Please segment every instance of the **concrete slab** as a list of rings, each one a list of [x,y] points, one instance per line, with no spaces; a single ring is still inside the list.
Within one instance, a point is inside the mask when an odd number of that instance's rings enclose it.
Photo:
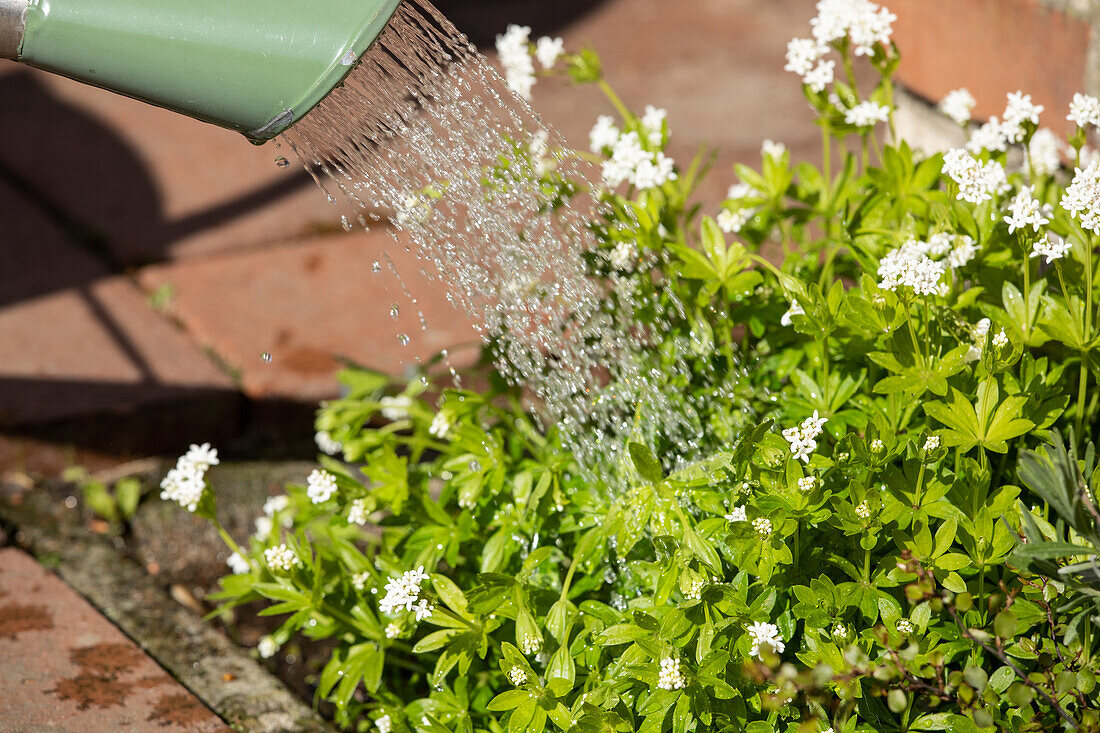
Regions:
[[[450,305],[441,286],[418,274],[422,263],[395,243],[386,230],[376,229],[369,232],[342,233],[266,250],[145,268],[138,278],[149,291],[169,284],[175,292],[169,310],[201,344],[212,349],[238,372],[246,394],[253,398],[292,397],[303,401],[333,397],[337,387],[333,377],[343,359],[396,375],[445,348],[476,341],[469,322]],[[385,253],[393,259],[401,281],[390,272]],[[408,347],[398,342],[401,333],[410,337]],[[398,303],[398,318],[391,317],[392,303]]]
[[[184,688],[70,588],[20,550],[0,549],[0,687],[6,704],[0,718],[0,731],[50,733],[93,731],[227,731],[231,730],[193,694]]]

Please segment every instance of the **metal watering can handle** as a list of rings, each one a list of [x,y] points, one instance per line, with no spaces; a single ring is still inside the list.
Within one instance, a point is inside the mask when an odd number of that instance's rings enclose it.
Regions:
[[[343,79],[358,59],[380,35],[403,0],[120,0],[0,0],[0,55],[240,132],[256,144],[264,143],[303,117]]]

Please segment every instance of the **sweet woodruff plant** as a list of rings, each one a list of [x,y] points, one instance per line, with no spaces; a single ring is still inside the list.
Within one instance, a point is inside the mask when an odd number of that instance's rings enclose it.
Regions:
[[[1041,126],[1046,111],[1021,92],[1009,95],[1003,116],[972,127],[970,93],[952,92],[941,109],[971,133],[966,148],[920,155],[893,135],[893,74],[900,57],[890,38],[893,15],[868,0],[824,0],[806,38],[789,43],[787,68],[799,77],[823,133],[823,167],[794,162],[780,143],[766,143],[760,170],[740,165],[728,198],[711,219],[690,203],[707,160],[681,170],[664,151],[671,134],[664,110],[629,111],[604,81],[594,52],[566,53],[554,38],[530,43],[528,29],[513,27],[499,41],[507,80],[527,96],[539,75],[564,74],[605,89],[616,113],[597,122],[586,155],[602,169],[599,189],[557,177],[548,141],[530,145],[531,175],[559,205],[584,192],[601,201],[590,225],[601,243],[589,266],[612,298],[636,298],[635,328],[658,342],[646,352],[652,385],[699,408],[691,451],[664,436],[654,415],[638,411],[632,441],[582,466],[557,425],[542,426],[520,391],[488,373],[480,392],[435,386],[429,378],[402,383],[359,369],[341,374],[347,397],[322,405],[316,427],[322,467],[265,506],[254,536],[233,551],[218,599],[229,607],[263,599],[282,624],[258,646],[263,658],[304,639],[329,640],[333,653],[315,682],[352,730],[447,731],[1000,731],[1100,730],[1098,613],[1100,525],[1094,490],[1100,480],[1093,444],[1100,405],[1095,245],[1100,234],[1100,159],[1084,143],[1100,122],[1100,101],[1079,94],[1068,113],[1077,130],[1067,141]],[[165,496],[216,522],[215,493],[203,474],[218,456],[197,446],[165,481]],[[856,62],[879,72],[873,90],[857,87]]]

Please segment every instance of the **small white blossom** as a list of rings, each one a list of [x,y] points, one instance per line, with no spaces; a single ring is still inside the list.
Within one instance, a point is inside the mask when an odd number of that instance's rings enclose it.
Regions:
[[[351,579],[353,587],[358,591],[363,591],[370,579],[370,572],[362,572],[352,575]]]
[[[737,506],[732,509],[730,514],[725,515],[726,519],[731,522],[742,522],[747,521],[746,508],[746,506]]]
[[[847,635],[847,630],[843,623],[837,622],[834,626],[832,630],[832,635],[839,637],[843,637]]]
[[[392,720],[389,714],[385,714],[377,719],[375,722],[375,726],[379,733],[391,733],[392,727]]]
[[[420,598],[421,583],[428,579],[428,575],[423,571],[425,567],[421,566],[414,570],[406,571],[401,577],[389,580],[385,585],[386,595],[379,603],[379,609],[386,614],[393,614],[403,609],[409,612],[413,612]]]
[[[855,510],[857,517],[866,520],[871,516],[871,511],[869,503],[867,500],[862,500]]]
[[[939,436],[931,435],[926,440],[923,446],[924,452],[929,452],[937,450],[940,446],[941,442]]]
[[[686,680],[681,671],[680,664],[680,660],[677,658],[666,657],[660,661],[659,665],[658,688],[666,690],[678,690],[686,687]]]
[[[216,449],[212,449],[210,443],[205,443],[201,445],[191,444],[188,451],[179,460],[180,464],[186,464],[201,472],[204,472],[214,465],[218,465],[219,461]]]
[[[1008,224],[1010,234],[1030,226],[1036,233],[1041,227],[1050,223],[1050,218],[1053,214],[1053,207],[1049,204],[1041,204],[1033,197],[1034,187],[1022,187],[1008,206],[1009,216],[1004,217],[1004,221]]]
[[[784,70],[792,72],[804,78],[813,68],[816,64],[828,51],[828,47],[815,39],[795,38],[788,43]]]
[[[249,561],[238,552],[234,551],[227,559],[227,564],[233,574],[239,575],[243,574],[247,574],[252,571],[252,567]]]
[[[1072,248],[1072,244],[1067,240],[1049,231],[1046,238],[1042,238],[1034,243],[1030,257],[1034,258],[1040,256],[1045,257],[1046,265],[1067,255]]]
[[[754,213],[754,209],[748,208],[737,209],[739,210],[722,209],[716,217],[716,222],[720,230],[728,234],[739,233],[746,223],[750,220]]]
[[[766,537],[770,535],[773,529],[772,521],[765,517],[759,517],[753,520],[752,525],[757,534],[762,537]]]
[[[441,440],[446,438],[450,431],[452,424],[451,416],[446,412],[442,411],[435,415],[428,431],[431,436]]]
[[[257,539],[264,540],[270,536],[274,527],[272,519],[267,516],[260,516],[254,522],[255,530],[254,535]]]
[[[324,470],[313,470],[307,480],[307,495],[314,504],[320,504],[329,500],[337,490],[336,477]]]
[[[813,91],[820,93],[830,84],[834,81],[835,60],[822,60],[809,72],[803,76],[803,83]]]
[[[536,80],[534,65],[530,54],[529,41],[531,31],[530,27],[511,24],[505,33],[496,37],[496,46],[508,86],[521,98],[529,100],[531,96],[531,91]]]
[[[750,185],[742,182],[731,186],[728,191],[727,198],[731,200],[740,200],[748,198],[763,198],[763,194],[759,191]]]
[[[537,635],[528,633],[524,635],[520,641],[520,650],[525,655],[535,654],[541,650],[543,646],[543,641],[542,637]]]
[[[343,447],[340,442],[333,439],[330,433],[326,431],[318,431],[315,435],[315,442],[319,450],[328,455],[336,456],[342,451]]]
[[[705,583],[704,579],[700,578],[696,578],[692,582],[689,588],[684,593],[685,598],[689,600],[700,600]]]
[[[643,116],[640,121],[643,128],[646,130],[648,139],[651,145],[655,147],[661,145],[663,141],[663,133],[665,122],[667,118],[667,111],[662,108],[657,108],[652,105],[647,105]]]
[[[984,150],[992,152],[1006,152],[1010,135],[1015,133],[997,118],[993,116],[973,132],[966,146],[967,150],[976,155]]]
[[[878,273],[881,279],[879,284],[880,288],[893,291],[901,285],[910,288],[918,295],[929,295],[937,293],[939,284],[947,268],[947,263],[933,260],[927,254],[932,248],[932,244],[910,240],[901,247],[888,253],[882,259],[879,264]]]
[[[392,397],[388,396],[382,397],[379,401],[382,416],[387,420],[392,421],[397,421],[408,419],[409,415],[409,411],[413,404],[413,400],[408,395],[401,395]]]
[[[818,15],[811,22],[813,36],[819,43],[826,44],[850,36],[854,49],[855,55],[873,55],[876,44],[888,45],[892,34],[892,24],[898,18],[892,13],[869,0],[820,0],[817,4]]]
[[[517,687],[521,685],[527,681],[527,673],[519,667],[514,666],[509,669],[508,677],[512,684]]]
[[[177,502],[189,512],[195,512],[206,488],[203,473],[190,464],[184,464],[182,457],[179,464],[168,472],[160,484],[161,492],[160,496],[162,500]]]
[[[813,490],[816,485],[816,479],[812,475],[798,479],[798,486],[801,491],[808,492]]]
[[[992,338],[991,343],[993,347],[998,349],[1006,347],[1009,343],[1009,340],[1004,329],[1003,328]]]
[[[785,644],[777,626],[773,624],[764,622],[755,622],[747,629],[752,643],[750,654],[762,660],[761,648],[769,648],[774,654],[782,654],[785,649]]]
[[[1077,168],[1072,182],[1065,192],[1061,200],[1061,206],[1075,218],[1079,220],[1082,227],[1096,234],[1100,234],[1100,162],[1094,162],[1083,169]]]
[[[613,117],[606,115],[599,116],[595,125],[589,133],[590,147],[591,152],[599,154],[603,153],[606,149],[613,148],[620,136],[620,130],[616,125]]]
[[[770,139],[765,139],[762,143],[761,151],[762,157],[775,159],[777,160],[783,157],[787,153],[787,148],[783,143],[774,141]]]
[[[909,619],[901,618],[896,622],[896,627],[899,632],[904,635],[911,635],[915,630],[915,626]]]
[[[434,606],[429,603],[426,599],[421,599],[412,609],[416,621],[419,622],[431,617],[434,611]]]
[[[809,462],[809,456],[817,446],[816,438],[820,435],[827,418],[820,418],[817,410],[798,427],[785,429],[782,433],[783,437],[790,443],[791,451],[797,459]]]
[[[264,659],[270,658],[278,651],[279,646],[273,637],[269,636],[262,637],[257,646],[257,651],[260,657]]]
[[[940,111],[959,125],[964,125],[971,120],[972,111],[976,105],[976,100],[966,87],[950,91],[942,100],[939,105]]]
[[[638,251],[636,245],[630,242],[623,241],[617,244],[609,254],[608,258],[610,264],[615,270],[622,271],[627,271],[632,270],[637,263],[638,257]]]
[[[881,439],[875,438],[877,439],[873,439],[870,445],[870,449],[874,452],[880,452],[884,450],[884,444]]]
[[[549,142],[549,133],[544,130],[538,130],[532,137],[528,145],[528,150],[535,173],[540,177],[546,176],[557,168],[558,162],[551,153]]]
[[[535,56],[544,69],[551,69],[563,53],[564,49],[564,43],[563,39],[559,37],[555,38],[545,36],[538,39],[536,46]]]
[[[1005,125],[1013,129],[1015,133],[1011,142],[1019,142],[1023,136],[1022,126],[1027,123],[1038,125],[1040,115],[1045,107],[1033,103],[1030,95],[1023,94],[1021,90],[1007,95],[1007,102],[1003,117]],[[1015,132],[1018,128],[1020,132]]]
[[[390,622],[385,629],[385,636],[391,639],[398,638],[401,634],[401,626],[396,622]]]
[[[278,571],[287,572],[301,564],[300,560],[294,551],[285,544],[280,545],[266,549],[264,554],[267,564],[272,571]]]
[[[786,326],[791,326],[793,322],[793,316],[806,314],[805,312],[797,300],[791,300],[789,309],[781,316],[781,325]]]
[[[348,520],[349,524],[362,526],[367,524],[368,520],[367,503],[365,499],[361,498],[353,500],[348,512]]]
[[[1073,100],[1070,105],[1069,113],[1066,119],[1072,122],[1077,126],[1083,128],[1091,126],[1100,126],[1100,100],[1090,95],[1075,93]]]
[[[856,127],[869,128],[878,123],[888,121],[890,110],[888,106],[869,101],[863,101],[845,112],[845,122]]]
[[[1032,167],[1036,176],[1051,176],[1060,169],[1062,161],[1060,146],[1061,138],[1048,128],[1041,128],[1035,132],[1029,143],[1028,152]]]
[[[992,160],[982,163],[966,151],[959,149],[951,149],[944,155],[943,172],[951,178],[959,187],[958,199],[977,205],[1004,191],[1007,187],[1007,175],[1003,167],[999,162]]]

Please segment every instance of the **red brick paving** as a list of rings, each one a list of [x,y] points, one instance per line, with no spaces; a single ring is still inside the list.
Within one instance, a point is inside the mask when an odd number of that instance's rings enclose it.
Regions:
[[[104,731],[199,733],[230,730],[202,702],[175,681],[149,657],[59,579],[20,550],[0,549],[0,694],[4,700],[0,712],[0,733],[87,733]]]

